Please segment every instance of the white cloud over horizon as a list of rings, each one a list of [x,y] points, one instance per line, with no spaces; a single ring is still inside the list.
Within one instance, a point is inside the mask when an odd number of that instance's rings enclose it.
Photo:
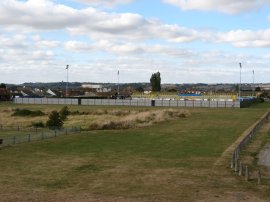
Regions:
[[[25,70],[25,74],[20,74],[19,78],[28,73],[35,76],[26,76],[25,79],[36,80],[56,80],[63,77],[63,66],[68,63],[73,67],[73,79],[100,81],[106,82],[106,77],[102,78],[102,70],[108,75],[120,68],[122,72],[133,72],[125,76],[125,80],[134,82],[144,80],[148,81],[149,73],[158,69],[163,71],[165,75],[164,81],[168,82],[170,76],[174,82],[188,79],[192,82],[237,81],[237,76],[231,76],[236,73],[235,68],[239,61],[246,61],[246,67],[258,65],[262,72],[268,73],[268,54],[264,50],[270,47],[270,29],[257,27],[252,29],[236,28],[221,29],[218,27],[214,29],[204,29],[173,22],[165,22],[156,18],[150,18],[135,12],[126,12],[106,11],[101,8],[89,7],[93,4],[102,4],[107,2],[96,0],[92,1],[82,0],[87,5],[82,8],[78,8],[51,0],[29,0],[25,1],[11,0],[0,1],[0,45],[0,68],[3,73],[0,78],[7,81],[12,78],[6,75],[12,75]],[[218,2],[220,6],[216,6],[216,10],[230,14],[236,14],[260,9],[262,5],[268,5],[270,1],[265,0],[259,1],[249,1],[243,8],[239,9],[244,1],[236,3],[230,0]],[[201,3],[195,0],[180,1],[166,0],[166,3],[176,4],[183,9],[213,10],[217,1],[208,0]],[[132,0],[115,0],[110,4],[127,4],[133,2]],[[252,57],[252,50],[259,50],[264,54]],[[193,77],[186,77],[182,73],[188,74],[192,73]],[[88,71],[91,77],[86,74]]]

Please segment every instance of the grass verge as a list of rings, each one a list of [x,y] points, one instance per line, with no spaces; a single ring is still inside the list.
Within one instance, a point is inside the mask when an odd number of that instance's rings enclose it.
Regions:
[[[143,128],[137,128],[126,130],[108,130],[84,132],[80,135],[76,135],[6,148],[0,149],[0,186],[2,190],[0,194],[1,199],[27,201],[31,200],[44,201],[58,200],[87,201],[201,201],[268,201],[269,190],[263,190],[252,185],[248,186],[231,173],[229,167],[229,162],[219,167],[217,171],[213,172],[213,166],[224,150],[228,147],[238,138],[240,134],[260,117],[265,112],[266,108],[250,108],[248,109],[190,109],[191,116],[183,119],[168,120],[161,123]],[[116,108],[125,111],[128,108]],[[99,109],[95,107],[88,110]]]

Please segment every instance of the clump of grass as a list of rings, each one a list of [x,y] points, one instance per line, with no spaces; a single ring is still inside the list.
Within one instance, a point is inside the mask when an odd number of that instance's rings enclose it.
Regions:
[[[75,168],[74,170],[80,172],[84,173],[87,172],[96,172],[101,170],[102,169],[98,167],[94,164],[84,164],[86,165],[82,165]]]
[[[33,110],[23,109],[15,109],[15,112],[11,115],[14,116],[21,116],[25,117],[27,116],[29,117],[42,116],[46,114],[39,110],[31,111]]]
[[[132,128],[132,126],[133,126],[131,122],[119,121],[109,121],[102,123],[98,123],[96,122],[92,123],[89,127],[90,130],[110,130],[121,129],[125,129]]]

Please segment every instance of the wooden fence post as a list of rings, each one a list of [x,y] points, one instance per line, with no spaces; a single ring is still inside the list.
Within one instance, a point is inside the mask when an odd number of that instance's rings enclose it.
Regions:
[[[28,142],[32,141],[31,140],[31,136],[32,135],[28,134]]]
[[[13,139],[13,144],[16,144],[16,136],[14,136]]]

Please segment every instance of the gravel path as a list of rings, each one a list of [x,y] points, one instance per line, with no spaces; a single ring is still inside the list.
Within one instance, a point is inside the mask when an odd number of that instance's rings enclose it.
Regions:
[[[269,166],[270,168],[270,145],[265,146],[260,152],[259,155],[259,159],[258,164],[260,165]]]

